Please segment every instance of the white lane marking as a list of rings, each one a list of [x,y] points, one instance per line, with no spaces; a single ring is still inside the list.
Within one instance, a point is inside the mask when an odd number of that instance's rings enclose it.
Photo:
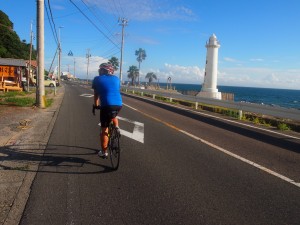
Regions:
[[[95,95],[89,94],[82,94],[79,96],[84,97],[93,97]]]
[[[125,118],[117,116],[118,119],[121,120],[126,121],[126,122],[134,124],[133,132],[132,133],[128,131],[120,129],[121,133],[121,135],[123,135],[127,137],[137,141],[141,143],[144,143],[144,124],[139,122],[135,121]],[[101,126],[101,123],[97,124],[100,126]]]
[[[118,115],[118,119],[121,120],[134,124],[134,128],[132,133],[129,132],[121,129],[121,134],[137,141],[141,143],[144,143],[144,124],[139,122],[130,120],[126,118],[120,117]]]
[[[242,157],[227,150],[214,144],[207,141],[188,132],[177,128],[175,127],[178,131],[190,137],[207,145],[230,156],[235,158],[252,166],[261,170],[265,172],[281,179],[300,188],[300,183],[298,183],[291,179],[276,172],[269,169],[254,162]],[[139,110],[125,104],[124,105],[147,116],[148,115],[140,111]],[[171,126],[167,125],[170,127],[174,129],[174,127],[172,124]],[[159,121],[158,118],[157,121]]]

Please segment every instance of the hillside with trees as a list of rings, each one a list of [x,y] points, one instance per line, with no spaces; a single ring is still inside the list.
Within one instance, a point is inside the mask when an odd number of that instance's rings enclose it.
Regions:
[[[30,47],[30,43],[26,43],[26,39],[21,41],[18,35],[13,29],[13,22],[11,22],[9,18],[4,12],[0,10],[0,57],[3,58],[8,58],[23,59],[27,60],[29,59]],[[32,54],[32,59],[36,59],[36,50],[33,49]]]

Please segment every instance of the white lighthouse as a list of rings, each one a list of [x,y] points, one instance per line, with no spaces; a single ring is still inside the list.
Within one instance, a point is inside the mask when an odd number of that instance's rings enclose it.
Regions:
[[[201,90],[198,94],[197,96],[202,97],[218,99],[221,99],[221,92],[218,92],[217,85],[217,81],[218,61],[218,50],[220,46],[220,45],[215,34],[211,34],[213,35],[210,37],[208,42],[205,47],[207,48],[206,62],[204,80]]]

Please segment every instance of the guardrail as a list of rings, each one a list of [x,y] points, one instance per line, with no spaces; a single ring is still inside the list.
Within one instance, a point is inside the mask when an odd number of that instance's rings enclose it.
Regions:
[[[194,102],[197,110],[198,104],[204,104],[232,109],[238,110],[241,118],[243,111],[255,113],[263,115],[267,115],[279,118],[300,121],[300,110],[294,109],[285,108],[276,106],[261,105],[253,103],[228,101],[199,97],[195,96],[183,95],[179,93],[175,93],[159,91],[122,86],[121,89],[126,92],[130,91],[134,93],[134,92],[138,92],[142,95],[146,94],[150,94],[154,100],[156,96],[161,96],[167,98],[169,98],[171,102],[173,98],[174,99],[183,100],[187,101]]]

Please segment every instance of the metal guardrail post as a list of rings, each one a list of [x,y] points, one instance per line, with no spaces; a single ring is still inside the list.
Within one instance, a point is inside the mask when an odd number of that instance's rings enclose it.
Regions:
[[[242,110],[239,110],[238,113],[238,119],[241,120],[242,120],[243,114]]]

